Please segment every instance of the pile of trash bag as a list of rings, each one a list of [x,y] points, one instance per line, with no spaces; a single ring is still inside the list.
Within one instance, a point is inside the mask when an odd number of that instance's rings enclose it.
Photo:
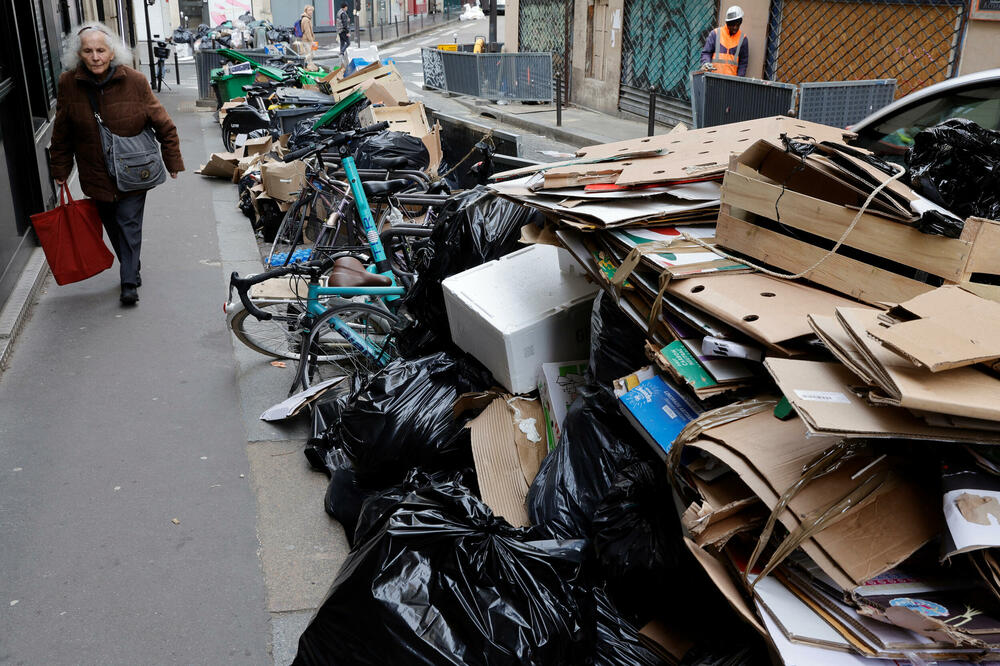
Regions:
[[[1000,218],[1000,152],[1000,132],[984,128],[969,119],[953,118],[915,134],[913,146],[907,151],[907,163],[911,185],[917,192],[963,219],[973,216],[994,219]]]
[[[577,581],[582,566],[584,541],[556,541],[543,529],[511,527],[457,481],[430,484],[363,510],[373,516],[363,530],[359,522],[358,541],[340,571],[327,598],[300,639],[295,665],[342,663],[365,665],[408,664],[583,663],[590,649]]]
[[[360,479],[375,487],[398,483],[412,468],[451,469],[472,464],[468,431],[463,432],[462,423],[456,420],[453,410],[454,401],[464,393],[483,391],[493,384],[492,375],[469,356],[455,356],[442,352],[417,359],[396,359],[366,380],[357,393],[351,395],[335,429],[336,440],[353,463]]]

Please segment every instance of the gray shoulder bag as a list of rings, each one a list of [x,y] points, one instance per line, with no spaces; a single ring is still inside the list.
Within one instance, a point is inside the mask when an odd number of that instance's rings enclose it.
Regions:
[[[87,92],[99,130],[107,171],[116,182],[117,188],[123,192],[149,189],[165,182],[167,173],[162,158],[160,146],[152,129],[148,126],[135,136],[124,137],[113,133],[105,126],[99,112],[96,95],[93,89],[88,88]]]

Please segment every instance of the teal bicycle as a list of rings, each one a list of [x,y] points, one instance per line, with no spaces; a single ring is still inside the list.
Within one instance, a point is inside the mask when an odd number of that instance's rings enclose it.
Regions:
[[[307,262],[286,265],[243,278],[236,271],[230,277],[229,300],[224,308],[235,336],[250,348],[276,358],[299,359],[297,378],[292,391],[299,387],[306,388],[335,377],[368,374],[384,366],[397,355],[393,343],[393,329],[400,322],[394,307],[406,291],[405,285],[398,283],[375,224],[363,184],[352,156],[347,153],[346,144],[353,138],[385,130],[387,123],[378,124],[352,132],[335,132],[318,143],[285,156],[285,162],[335,148],[339,150],[341,161],[368,245],[370,257],[353,251],[334,252]],[[414,235],[429,235],[430,228],[413,229]],[[233,304],[233,290],[238,294],[242,307]]]

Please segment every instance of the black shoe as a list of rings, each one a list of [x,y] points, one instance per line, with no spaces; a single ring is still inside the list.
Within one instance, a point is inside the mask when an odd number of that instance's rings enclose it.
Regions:
[[[122,284],[121,291],[120,300],[123,305],[129,305],[127,306],[135,305],[139,300],[139,296],[135,285],[131,284]]]
[[[141,274],[137,272],[136,279],[136,287],[141,287],[142,285],[142,281]]]

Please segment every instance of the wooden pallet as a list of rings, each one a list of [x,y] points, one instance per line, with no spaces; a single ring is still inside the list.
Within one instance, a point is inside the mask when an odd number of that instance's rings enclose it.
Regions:
[[[902,223],[878,215],[864,214],[843,245],[882,260],[870,263],[838,253],[829,257],[808,276],[809,280],[867,303],[898,303],[935,288],[931,284],[880,266],[902,265],[938,277],[946,284],[958,284],[984,297],[1000,301],[1000,286],[972,281],[983,276],[1000,276],[1000,222],[976,218],[969,219],[960,238],[954,239],[922,233]],[[806,270],[828,252],[823,246],[773,230],[775,206],[779,196],[780,221],[784,226],[836,243],[856,215],[856,210],[789,190],[785,190],[747,167],[734,164],[724,179],[721,210],[716,233],[718,245],[793,274]]]

